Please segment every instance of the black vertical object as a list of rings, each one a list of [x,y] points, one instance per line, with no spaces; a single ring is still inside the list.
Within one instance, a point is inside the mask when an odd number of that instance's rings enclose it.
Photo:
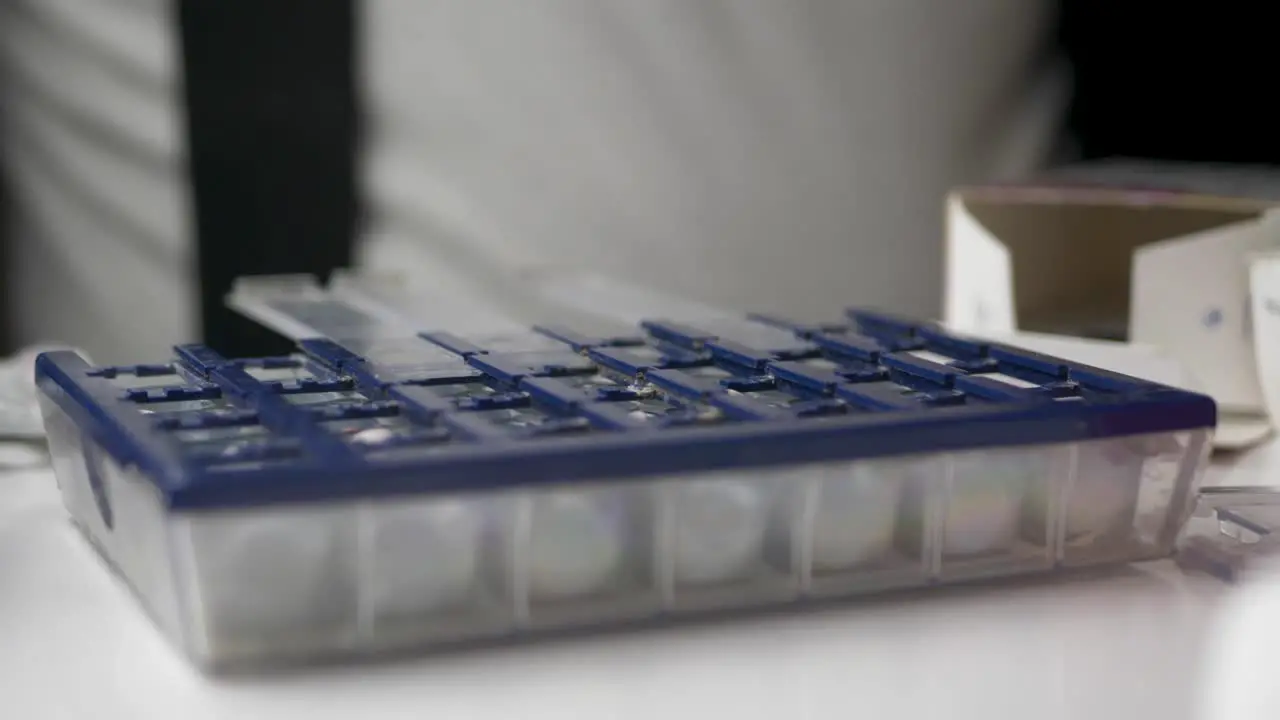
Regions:
[[[282,352],[290,345],[222,307],[234,277],[251,274],[311,273],[323,276],[350,263],[359,215],[356,172],[358,132],[356,50],[356,0],[271,0],[267,2],[228,2],[224,0],[181,0],[177,2],[187,126],[188,157],[198,255],[202,329],[205,342],[231,357]]]
[[[1280,164],[1280,107],[1270,96],[1278,63],[1271,54],[1275,41],[1269,5],[1227,1],[1211,4],[1061,0],[1060,38],[1075,75],[1075,92],[1068,121],[1078,147],[1086,159],[1120,155],[1156,159],[1229,163]]]

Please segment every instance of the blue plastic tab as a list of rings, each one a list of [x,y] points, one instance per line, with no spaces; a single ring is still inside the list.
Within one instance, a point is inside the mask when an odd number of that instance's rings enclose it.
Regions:
[[[825,334],[813,336],[812,341],[828,354],[837,358],[847,358],[870,363],[878,363],[886,348],[877,340],[864,336],[853,334],[843,334],[837,335]]]
[[[851,308],[846,311],[847,316],[853,320],[857,330],[865,334],[877,337],[900,338],[911,338],[916,337],[918,329],[924,324],[912,319],[879,310]]]
[[[915,331],[915,336],[924,341],[927,348],[965,360],[972,360],[983,358],[989,350],[990,343],[986,341],[953,335],[936,325],[918,325]]]
[[[909,353],[884,354],[882,361],[891,373],[900,372],[936,383],[943,386],[949,386],[957,373],[953,367],[915,356]]]
[[[668,342],[679,347],[696,351],[702,350],[706,342],[715,338],[715,334],[679,323],[665,320],[642,321],[641,326],[654,338],[663,342]]]
[[[496,377],[505,382],[515,383],[528,376],[559,376],[594,372],[597,368],[588,358],[569,352],[531,352],[522,354],[500,355],[483,354],[468,356],[468,363],[480,371]]]
[[[465,339],[451,333],[443,332],[431,332],[422,334],[423,338],[451,352],[465,356],[480,354],[485,352],[482,348]]]
[[[555,325],[534,326],[534,330],[554,339],[569,345],[576,351],[584,351],[591,348],[602,347],[630,347],[645,345],[644,336],[640,333],[610,336],[601,336],[582,334],[564,326]]]
[[[824,323],[803,323],[769,314],[749,313],[746,318],[793,332],[800,338],[809,339],[816,335],[823,334],[838,334],[848,332],[851,327],[846,323],[830,322]]]
[[[784,361],[770,364],[770,373],[780,381],[809,389],[816,392],[825,393],[833,392],[835,387],[845,381],[844,377],[838,372],[839,366],[829,362],[830,367],[812,364],[801,361]]]
[[[1066,361],[1028,350],[998,345],[992,345],[989,350],[990,356],[1000,362],[1044,374],[1057,379],[1067,379],[1069,365]]]
[[[713,363],[710,353],[690,351],[660,344],[651,346],[616,349],[595,348],[588,351],[587,356],[602,366],[623,374],[633,376],[642,374],[652,369],[673,369],[705,366]]]
[[[977,374],[995,372],[999,369],[998,361],[993,358],[985,357],[977,357],[979,358],[957,359],[950,364],[951,368],[970,374]]]
[[[299,348],[308,356],[335,371],[348,371],[362,362],[362,358],[343,347],[327,339],[305,339],[298,342]]]
[[[196,344],[177,345],[174,350],[179,360],[196,372],[206,377],[215,370],[228,362],[223,356],[207,346]],[[144,374],[135,372],[140,376]]]
[[[926,392],[891,382],[882,382],[840,386],[836,390],[836,395],[856,406],[872,410],[917,410],[926,405],[948,405],[962,403],[965,397],[963,393],[944,389]]]
[[[125,400],[137,403],[151,403],[188,401],[217,398],[221,396],[221,391],[216,385],[202,385],[193,387],[183,386],[130,389],[124,391],[121,396]]]

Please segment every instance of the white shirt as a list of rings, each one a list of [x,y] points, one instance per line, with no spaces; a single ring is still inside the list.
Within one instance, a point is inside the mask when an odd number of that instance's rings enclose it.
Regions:
[[[1053,11],[1049,1],[819,0],[540,0],[368,0],[361,23],[369,138],[364,177],[371,229],[360,256],[373,266],[482,279],[487,269],[550,263],[591,268],[733,308],[831,317],[845,304],[875,304],[925,316],[936,312],[940,294],[942,195],[955,182],[1018,173],[1042,162],[1058,129],[1063,89],[1039,69]],[[21,339],[76,343],[100,361],[135,362],[165,357],[169,345],[196,337],[195,277],[176,75],[177,51],[166,1],[9,0],[0,29],[7,65],[5,151],[15,204],[13,292]]]

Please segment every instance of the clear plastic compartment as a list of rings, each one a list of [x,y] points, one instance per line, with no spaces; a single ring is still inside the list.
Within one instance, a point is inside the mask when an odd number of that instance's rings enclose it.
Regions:
[[[656,535],[658,507],[656,487],[624,483],[610,485],[551,488],[530,493],[522,498],[512,546],[515,557],[513,564],[518,586],[518,612],[532,626],[586,624],[600,620],[651,615],[661,610]]]
[[[1065,493],[1062,518],[1062,561],[1068,565],[1086,565],[1119,560],[1135,560],[1168,555],[1181,526],[1191,512],[1196,488],[1207,464],[1211,431],[1200,430],[1113,438],[1079,443],[1076,447],[1075,467]]]
[[[836,597],[990,576],[1131,560],[1168,554],[1206,460],[1207,430],[1048,446],[1034,446],[547,486],[538,488],[176,513],[167,510],[156,488],[135,470],[118,466],[47,398],[42,399],[57,478],[70,514],[92,542],[126,580],[161,627],[203,665],[216,668],[408,649],[544,629],[603,624],[732,606],[783,603],[803,596]]]
[[[506,555],[508,545],[505,531],[514,523],[515,507],[511,497],[493,495],[470,497],[460,495],[369,503],[360,508],[357,528],[361,582],[358,607],[361,642],[374,647],[394,647],[495,634],[511,629],[515,621]]]
[[[360,587],[360,569],[357,551],[357,529],[352,509],[322,506],[245,511],[212,511],[181,515],[174,532],[180,541],[176,556],[186,585],[186,597],[200,599],[191,610],[212,658],[251,658],[272,656],[306,656],[331,648],[355,647],[357,636],[357,598]]]
[[[693,609],[775,602],[798,595],[801,570],[797,545],[797,512],[804,487],[785,469],[736,471],[660,479],[661,505],[659,531],[659,549],[665,605],[672,609]]]
[[[806,537],[808,574],[805,587],[813,595],[836,595],[882,588],[916,585],[928,580],[933,547],[929,517],[937,515],[932,506],[936,501],[928,491],[930,485],[939,486],[945,471],[945,462],[936,457],[869,460],[815,466],[803,526]]]
[[[1030,446],[962,452],[951,455],[940,537],[940,575],[947,580],[1017,573],[1048,569],[1054,564],[1053,545],[1059,497],[1070,473],[1070,448],[1063,446]]]

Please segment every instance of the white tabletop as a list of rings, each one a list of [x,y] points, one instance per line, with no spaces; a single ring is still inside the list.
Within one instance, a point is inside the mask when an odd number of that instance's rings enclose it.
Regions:
[[[1227,692],[1220,671],[1259,648],[1231,646],[1232,638],[1257,636],[1256,625],[1239,630],[1231,622],[1263,613],[1264,607],[1206,576],[1187,576],[1165,561],[1067,581],[1031,581],[854,603],[812,612],[541,643],[381,664],[325,668],[255,679],[209,679],[195,672],[158,634],[67,522],[49,470],[37,469],[0,474],[0,718],[163,720],[400,717],[416,719],[638,718],[966,718],[997,719],[1205,718],[1194,708]],[[1280,470],[1280,442],[1225,461],[1212,469],[1209,483],[1265,484],[1269,470]],[[1230,688],[1231,698],[1254,692],[1262,703],[1266,690]],[[1235,685],[1262,680],[1233,673]]]

